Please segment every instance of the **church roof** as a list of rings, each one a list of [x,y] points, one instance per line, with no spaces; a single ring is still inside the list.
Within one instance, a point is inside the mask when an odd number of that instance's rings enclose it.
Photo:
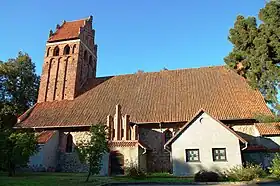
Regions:
[[[56,31],[53,35],[49,37],[48,42],[51,42],[65,40],[78,38],[80,30],[80,28],[84,26],[85,22],[85,19],[81,19],[83,20],[79,20],[68,22],[64,22]]]
[[[89,82],[86,91],[73,100],[68,100],[38,103],[29,111],[17,126],[22,127],[55,127],[88,126],[97,123],[106,123],[106,119],[107,115],[114,115],[115,105],[121,104],[123,113],[130,115],[130,122],[141,123],[170,122],[189,121],[192,117],[200,108],[204,108],[210,115],[220,120],[251,119],[257,114],[272,114],[259,91],[252,89],[248,84],[245,79],[223,66],[217,66],[215,67],[209,67],[175,70],[166,70],[158,72],[129,74],[104,78],[99,83],[93,83],[101,78]]]

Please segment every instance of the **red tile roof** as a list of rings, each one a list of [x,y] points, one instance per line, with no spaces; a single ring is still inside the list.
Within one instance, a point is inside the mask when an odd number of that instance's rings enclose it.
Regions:
[[[121,104],[123,113],[130,115],[131,122],[142,123],[168,122],[189,121],[192,117],[200,108],[204,108],[210,115],[220,120],[249,119],[253,118],[255,114],[272,114],[259,91],[252,89],[247,83],[245,79],[223,66],[207,67],[191,69],[173,70],[168,70],[159,72],[145,73],[140,73],[103,78],[97,86],[88,86],[87,91],[77,97],[73,100],[68,100],[38,103],[23,121],[16,126],[22,127],[44,127],[89,126],[95,123],[106,123],[106,119],[107,115],[114,115],[115,111],[115,105]]]
[[[44,143],[48,142],[49,138],[50,140],[53,135],[54,135],[55,131],[44,131],[40,133],[37,138],[37,142],[40,144],[46,144]]]
[[[274,123],[256,123],[255,125],[261,136],[262,135],[280,135],[280,122],[276,122]]]
[[[59,29],[48,39],[48,42],[58,41],[62,40],[73,39],[78,38],[79,34],[80,28],[84,26],[85,22],[85,19],[81,19],[83,20],[80,20],[68,22],[63,23]]]

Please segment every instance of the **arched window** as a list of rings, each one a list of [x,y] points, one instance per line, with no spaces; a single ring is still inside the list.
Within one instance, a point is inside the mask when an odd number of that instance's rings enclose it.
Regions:
[[[164,132],[164,137],[165,143],[171,139],[173,135],[172,136],[172,132],[168,129],[165,131]]]
[[[64,50],[63,54],[66,55],[70,54],[70,49],[69,45],[66,45],[64,48]]]
[[[72,53],[74,54],[76,51],[75,52],[76,48],[76,44],[73,45]]]
[[[88,58],[88,55],[86,50],[85,49],[84,56],[84,61],[86,62]]]
[[[71,134],[69,133],[67,136],[66,151],[67,152],[69,153],[72,152],[73,140],[73,138]]]
[[[49,57],[51,47],[50,46],[47,50],[47,57]]]
[[[89,63],[91,66],[92,68],[93,66],[92,55],[90,55],[89,58]]]
[[[59,47],[57,45],[54,49],[53,56],[59,56]]]

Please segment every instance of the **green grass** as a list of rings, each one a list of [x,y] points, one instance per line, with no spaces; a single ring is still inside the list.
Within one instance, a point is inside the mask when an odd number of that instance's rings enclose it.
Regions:
[[[20,173],[13,177],[8,177],[6,173],[0,173],[0,186],[47,186],[51,185],[66,186],[90,186],[88,185],[95,186],[102,185],[108,183],[124,183],[147,182],[168,183],[172,182],[173,183],[183,182],[187,183],[188,182],[192,182],[193,180],[192,178],[178,177],[173,177],[172,175],[165,173],[156,173],[149,175],[145,178],[140,178],[134,179],[130,177],[123,176],[111,177],[97,177],[91,176],[89,182],[85,183],[86,174],[82,173]]]
[[[80,173],[24,173],[18,174],[14,177],[8,177],[7,174],[1,173],[0,176],[0,186],[49,186],[53,185],[64,186],[87,186],[91,185],[92,186],[96,186],[111,182],[111,178],[105,177],[90,177],[90,181],[86,183],[85,181],[86,177],[86,174]]]

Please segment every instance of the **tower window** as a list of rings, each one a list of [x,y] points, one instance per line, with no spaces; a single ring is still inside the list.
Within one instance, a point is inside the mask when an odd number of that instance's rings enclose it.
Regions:
[[[86,50],[85,49],[84,56],[84,61],[86,62],[88,58],[88,55]]]
[[[51,47],[50,46],[47,50],[47,57],[49,57]]]
[[[76,44],[73,45],[72,53],[74,54],[76,51]]]
[[[66,151],[67,152],[69,153],[72,152],[73,140],[73,138],[71,134],[69,133],[67,136]]]
[[[64,48],[64,50],[63,54],[66,55],[70,54],[70,49],[69,45],[66,45]]]
[[[57,45],[54,49],[53,56],[59,56],[59,47]]]

